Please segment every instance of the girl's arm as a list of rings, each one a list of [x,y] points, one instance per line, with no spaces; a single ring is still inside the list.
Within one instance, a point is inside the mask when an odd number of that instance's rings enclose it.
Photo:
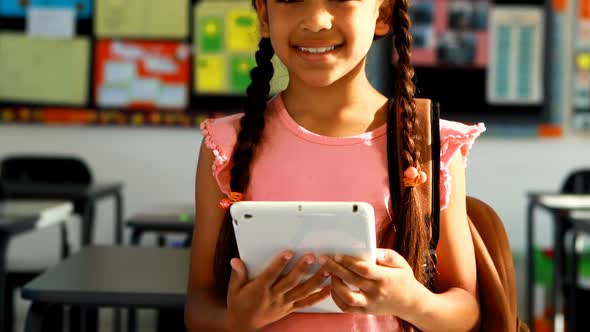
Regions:
[[[293,256],[288,250],[277,255],[265,270],[253,280],[248,280],[246,268],[239,259],[234,258],[233,270],[229,283],[227,299],[216,299],[212,290],[215,281],[214,270],[215,249],[225,212],[219,206],[219,202],[225,195],[220,191],[212,172],[214,157],[213,152],[202,142],[197,169],[195,197],[196,218],[191,251],[191,262],[185,310],[185,322],[189,331],[252,331],[284,317],[294,310],[307,307],[317,303],[329,296],[329,287],[321,288],[326,277],[321,269],[312,277],[303,281],[313,261],[313,256],[305,255],[297,261],[294,267],[283,276],[282,273]]]
[[[438,261],[438,273],[435,279],[436,285],[441,293],[435,294],[419,284],[415,298],[415,308],[409,312],[409,316],[404,318],[423,331],[470,331],[475,329],[479,322],[479,302],[477,288],[477,280],[474,248],[468,224],[466,209],[465,175],[462,155],[458,152],[451,161],[449,168],[451,179],[451,194],[447,208],[441,212],[440,229],[440,238],[437,249]]]
[[[195,224],[191,249],[190,271],[185,309],[185,323],[189,331],[225,331],[226,305],[214,298],[212,290],[214,283],[213,263],[216,243],[223,219],[225,210],[220,209],[218,203],[224,196],[218,186],[212,173],[212,167],[214,159],[213,151],[208,149],[203,139],[200,150],[195,181]]]

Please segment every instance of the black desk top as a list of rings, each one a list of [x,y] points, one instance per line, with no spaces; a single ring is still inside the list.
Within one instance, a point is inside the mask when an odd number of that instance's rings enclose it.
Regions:
[[[154,208],[153,211],[144,212],[133,215],[129,218],[126,223],[128,227],[144,231],[166,231],[191,232],[194,227],[194,220],[195,218],[193,205],[179,205],[177,206],[167,206]]]
[[[64,222],[71,213],[73,209],[73,205],[69,202],[57,201],[42,201],[20,200],[7,200],[5,201],[0,201],[0,232],[5,232],[11,234],[16,234],[37,228],[47,227],[57,223]]]
[[[99,182],[88,185],[70,184],[38,184],[16,183],[6,182],[2,184],[7,197],[18,197],[25,196],[28,198],[36,198],[34,197],[45,198],[74,199],[89,198],[94,197],[96,198],[111,194],[122,189],[123,185],[123,182],[115,181],[110,182]]]
[[[105,246],[87,246],[24,286],[21,297],[30,300],[52,303],[99,306],[121,306],[155,308],[169,307],[174,308],[184,308],[189,268],[189,249]]]

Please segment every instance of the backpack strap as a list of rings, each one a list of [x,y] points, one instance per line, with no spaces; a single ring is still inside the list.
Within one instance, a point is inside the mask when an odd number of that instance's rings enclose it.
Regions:
[[[434,103],[430,112],[431,124],[431,145],[432,165],[436,165],[431,175],[432,181],[431,185],[432,187],[432,208],[431,225],[432,231],[431,246],[431,250],[436,250],[440,234],[440,147],[441,149],[440,141],[440,107],[439,103]],[[436,251],[434,256],[436,259]]]
[[[423,99],[415,98],[416,115],[420,125],[416,129],[422,143],[420,147],[420,169],[427,174],[427,182],[417,187],[418,200],[426,222],[430,225],[431,233],[430,250],[424,255],[431,255],[434,264],[428,269],[431,280],[436,270],[437,259],[436,250],[439,238],[440,212],[440,130],[439,126],[440,116],[439,107],[437,103],[433,105],[429,99]],[[395,143],[400,141],[401,118],[399,112],[395,112],[395,119],[388,119],[388,147],[396,147],[388,149],[388,159],[396,162],[389,162],[390,167],[389,172],[390,188],[397,188],[391,194],[393,211],[398,211],[401,203],[403,171],[400,150],[400,145]],[[390,107],[394,107],[393,101],[390,101]]]
[[[390,193],[393,211],[399,211],[401,203],[401,182],[402,176],[399,144],[396,143],[399,141],[399,123],[400,119],[399,112],[391,111],[388,114],[395,114],[395,117],[389,116],[387,118],[387,128],[388,132],[387,137],[387,149],[388,165],[389,183]],[[395,107],[395,103],[393,99],[390,99],[389,104],[389,108],[390,110]]]

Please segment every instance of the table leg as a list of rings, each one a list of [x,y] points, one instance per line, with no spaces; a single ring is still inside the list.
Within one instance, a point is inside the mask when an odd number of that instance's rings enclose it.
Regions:
[[[117,191],[114,195],[115,201],[115,232],[114,230],[115,243],[119,245],[123,243],[123,237],[122,233],[123,229],[123,198],[121,192]]]
[[[533,240],[534,236],[534,225],[533,221],[535,204],[532,200],[528,203],[526,229],[526,274],[525,297],[525,320],[528,325],[532,327],[534,326],[534,314],[533,310],[534,296],[535,269]]]
[[[71,331],[88,332],[97,332],[99,329],[99,308],[94,307],[70,306],[70,318],[69,325]]]
[[[164,233],[158,233],[157,236],[157,243],[158,247],[165,247],[166,245],[166,237]]]
[[[190,248],[192,243],[192,232],[188,234],[187,235],[183,244],[183,247],[186,248]]]
[[[81,231],[81,245],[84,246],[91,244],[94,226],[95,212],[94,202],[91,202],[87,200],[83,204],[83,209]]]
[[[555,331],[563,331],[563,326],[557,326],[563,321],[555,319],[563,311],[563,296],[565,264],[564,236],[567,228],[562,221],[559,214],[554,214],[554,225],[555,229],[554,234],[554,255],[555,253],[553,271],[553,287],[551,291],[550,299],[553,310],[552,325]]]
[[[61,250],[60,254],[62,259],[67,257],[71,254],[71,249],[69,244],[67,227],[63,222],[60,226],[60,232]]]
[[[137,309],[131,307],[127,309],[127,318],[128,316],[127,325],[127,332],[136,332],[137,328]],[[139,228],[133,228],[131,236],[130,243],[133,246],[139,246],[143,233],[143,231]]]
[[[132,246],[137,246],[140,244],[143,233],[142,229],[134,228],[131,235],[131,239],[130,241]]]
[[[63,309],[61,305],[43,303],[41,302],[33,301],[29,308],[25,323],[25,332],[48,332],[63,331]]]
[[[121,191],[116,191],[114,195],[115,203],[115,228],[114,232],[115,242],[118,245],[122,245],[123,241],[123,237],[122,233],[123,229],[123,199]],[[121,318],[122,313],[120,308],[116,308],[114,311],[114,332],[120,332],[121,330],[122,319]]]
[[[6,281],[7,269],[6,265],[7,257],[6,259],[7,253],[7,249],[9,241],[9,235],[3,232],[0,232],[0,290],[3,294],[6,290]],[[4,298],[5,298],[4,294],[0,298],[0,327],[3,327],[5,322],[4,319]]]
[[[131,308],[130,307],[127,311],[128,316],[127,325],[127,332],[136,332],[137,330],[137,309]]]
[[[26,318],[25,325],[25,332],[40,332],[42,331],[44,315],[48,305],[40,302],[33,301],[29,308]]]
[[[579,234],[574,230],[572,237],[571,247],[572,251],[571,260],[571,264],[568,269],[568,278],[570,282],[569,295],[567,306],[567,320],[568,331],[574,332],[578,331],[577,324],[577,299],[579,263],[579,255],[576,249]]]

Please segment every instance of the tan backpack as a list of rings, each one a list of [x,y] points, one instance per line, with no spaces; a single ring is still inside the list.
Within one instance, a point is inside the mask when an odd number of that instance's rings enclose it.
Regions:
[[[490,206],[480,200],[468,196],[466,200],[468,220],[475,252],[481,319],[478,331],[503,332],[529,331],[529,327],[517,317],[517,295],[514,266],[509,241],[501,219]],[[421,152],[420,168],[428,174],[428,182],[418,187],[420,199],[427,221],[431,223],[432,236],[431,243],[431,252],[436,260],[435,251],[438,241],[439,234],[440,212],[439,171],[432,172],[432,165],[440,165],[440,144],[439,111],[437,103],[433,106],[430,100],[424,99],[416,99],[417,116],[420,122],[419,129],[424,148]],[[391,194],[393,200],[399,199],[401,192],[401,185],[402,173],[400,165],[399,151],[392,151],[388,149],[388,157],[397,159],[397,170],[398,177],[390,176],[391,188],[400,188],[398,192]],[[390,135],[389,140],[399,140],[399,114],[397,119],[388,123],[388,127],[395,135]],[[400,146],[392,141],[388,141],[388,146]],[[395,174],[391,169],[389,174]]]

